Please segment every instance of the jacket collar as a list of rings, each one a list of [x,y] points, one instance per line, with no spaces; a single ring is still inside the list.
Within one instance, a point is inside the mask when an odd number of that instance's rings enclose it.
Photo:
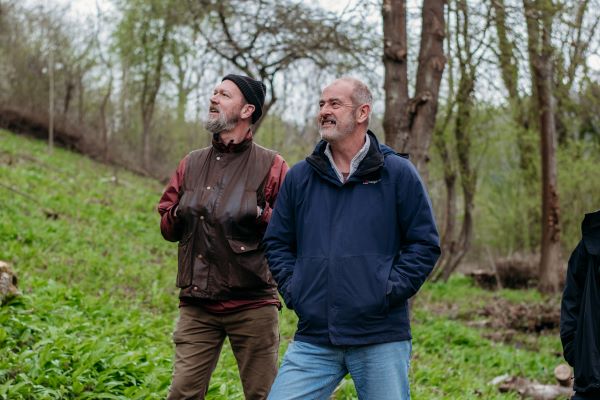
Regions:
[[[248,131],[243,141],[236,143],[231,142],[229,143],[224,143],[218,133],[213,134],[212,145],[218,152],[223,153],[237,153],[242,152],[249,148],[252,142],[253,135],[251,130]]]
[[[586,248],[589,253],[593,255],[600,255],[600,210],[592,213],[586,214],[582,223],[582,231],[583,241]]]
[[[366,180],[374,180],[379,179],[380,171],[384,163],[384,156],[380,149],[378,141],[374,133],[369,130],[366,132],[369,135],[370,143],[369,149],[366,155],[356,170],[345,183],[356,182],[362,182]],[[324,152],[327,145],[327,141],[321,140],[316,146],[312,154],[306,158],[307,163],[324,179],[338,186],[342,185],[331,165],[330,161]]]

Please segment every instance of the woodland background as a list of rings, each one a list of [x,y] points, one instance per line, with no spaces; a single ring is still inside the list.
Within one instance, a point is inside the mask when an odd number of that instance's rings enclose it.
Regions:
[[[372,130],[397,150],[410,153],[430,191],[442,237],[443,256],[415,304],[415,355],[412,374],[415,398],[509,398],[486,385],[493,377],[508,373],[548,382],[561,350],[556,336],[558,303],[568,256],[579,240],[582,215],[600,208],[600,68],[599,37],[600,5],[599,1],[497,0],[352,1],[334,12],[315,1],[116,0],[89,4],[88,12],[75,14],[68,2],[0,0],[0,127],[5,128],[0,137],[0,259],[12,263],[24,294],[1,308],[0,396],[12,398],[163,398],[170,375],[170,333],[176,315],[175,250],[160,238],[155,206],[164,183],[182,157],[192,149],[209,145],[210,137],[202,127],[212,89],[227,72],[245,73],[265,81],[268,93],[264,116],[256,128],[256,142],[279,151],[291,165],[307,156],[318,139],[315,118],[321,88],[340,75],[353,75],[370,84],[376,99]],[[240,398],[233,359],[226,353],[211,388],[217,398]],[[293,334],[294,316],[282,313],[284,340]],[[341,386],[337,398],[355,397],[351,385]],[[91,161],[55,147],[63,147],[95,160]],[[480,368],[465,369],[464,362],[475,362]],[[447,370],[435,358],[446,358]]]

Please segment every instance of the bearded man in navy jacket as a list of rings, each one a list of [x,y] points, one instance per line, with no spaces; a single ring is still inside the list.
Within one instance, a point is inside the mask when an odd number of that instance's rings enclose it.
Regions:
[[[295,311],[299,319],[294,341],[290,343],[269,397],[275,400],[306,399],[327,399],[347,372],[352,376],[360,400],[410,399],[408,375],[411,346],[408,300],[417,292],[432,270],[440,254],[439,239],[430,201],[420,177],[411,162],[381,144],[368,128],[372,105],[372,94],[365,84],[353,78],[340,78],[325,88],[321,95],[317,120],[322,138],[311,155],[290,170],[279,193],[279,197],[264,239],[269,267],[287,306]]]

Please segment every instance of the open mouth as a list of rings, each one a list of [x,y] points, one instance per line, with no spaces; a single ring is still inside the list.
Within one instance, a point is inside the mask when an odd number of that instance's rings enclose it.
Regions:
[[[332,119],[323,119],[321,122],[321,127],[332,127],[336,125],[336,121]]]

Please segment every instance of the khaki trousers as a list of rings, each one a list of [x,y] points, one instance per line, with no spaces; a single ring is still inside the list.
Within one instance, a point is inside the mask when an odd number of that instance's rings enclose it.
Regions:
[[[175,357],[172,384],[169,390],[168,400],[193,399],[204,399],[207,391],[210,378],[216,366],[225,337],[229,338],[232,350],[237,362],[245,397],[249,400],[259,400],[266,399],[277,372],[278,349],[279,345],[278,322],[278,309],[271,304],[260,308],[245,310],[229,314],[212,314],[197,306],[180,306],[180,315],[173,337],[175,345]]]

